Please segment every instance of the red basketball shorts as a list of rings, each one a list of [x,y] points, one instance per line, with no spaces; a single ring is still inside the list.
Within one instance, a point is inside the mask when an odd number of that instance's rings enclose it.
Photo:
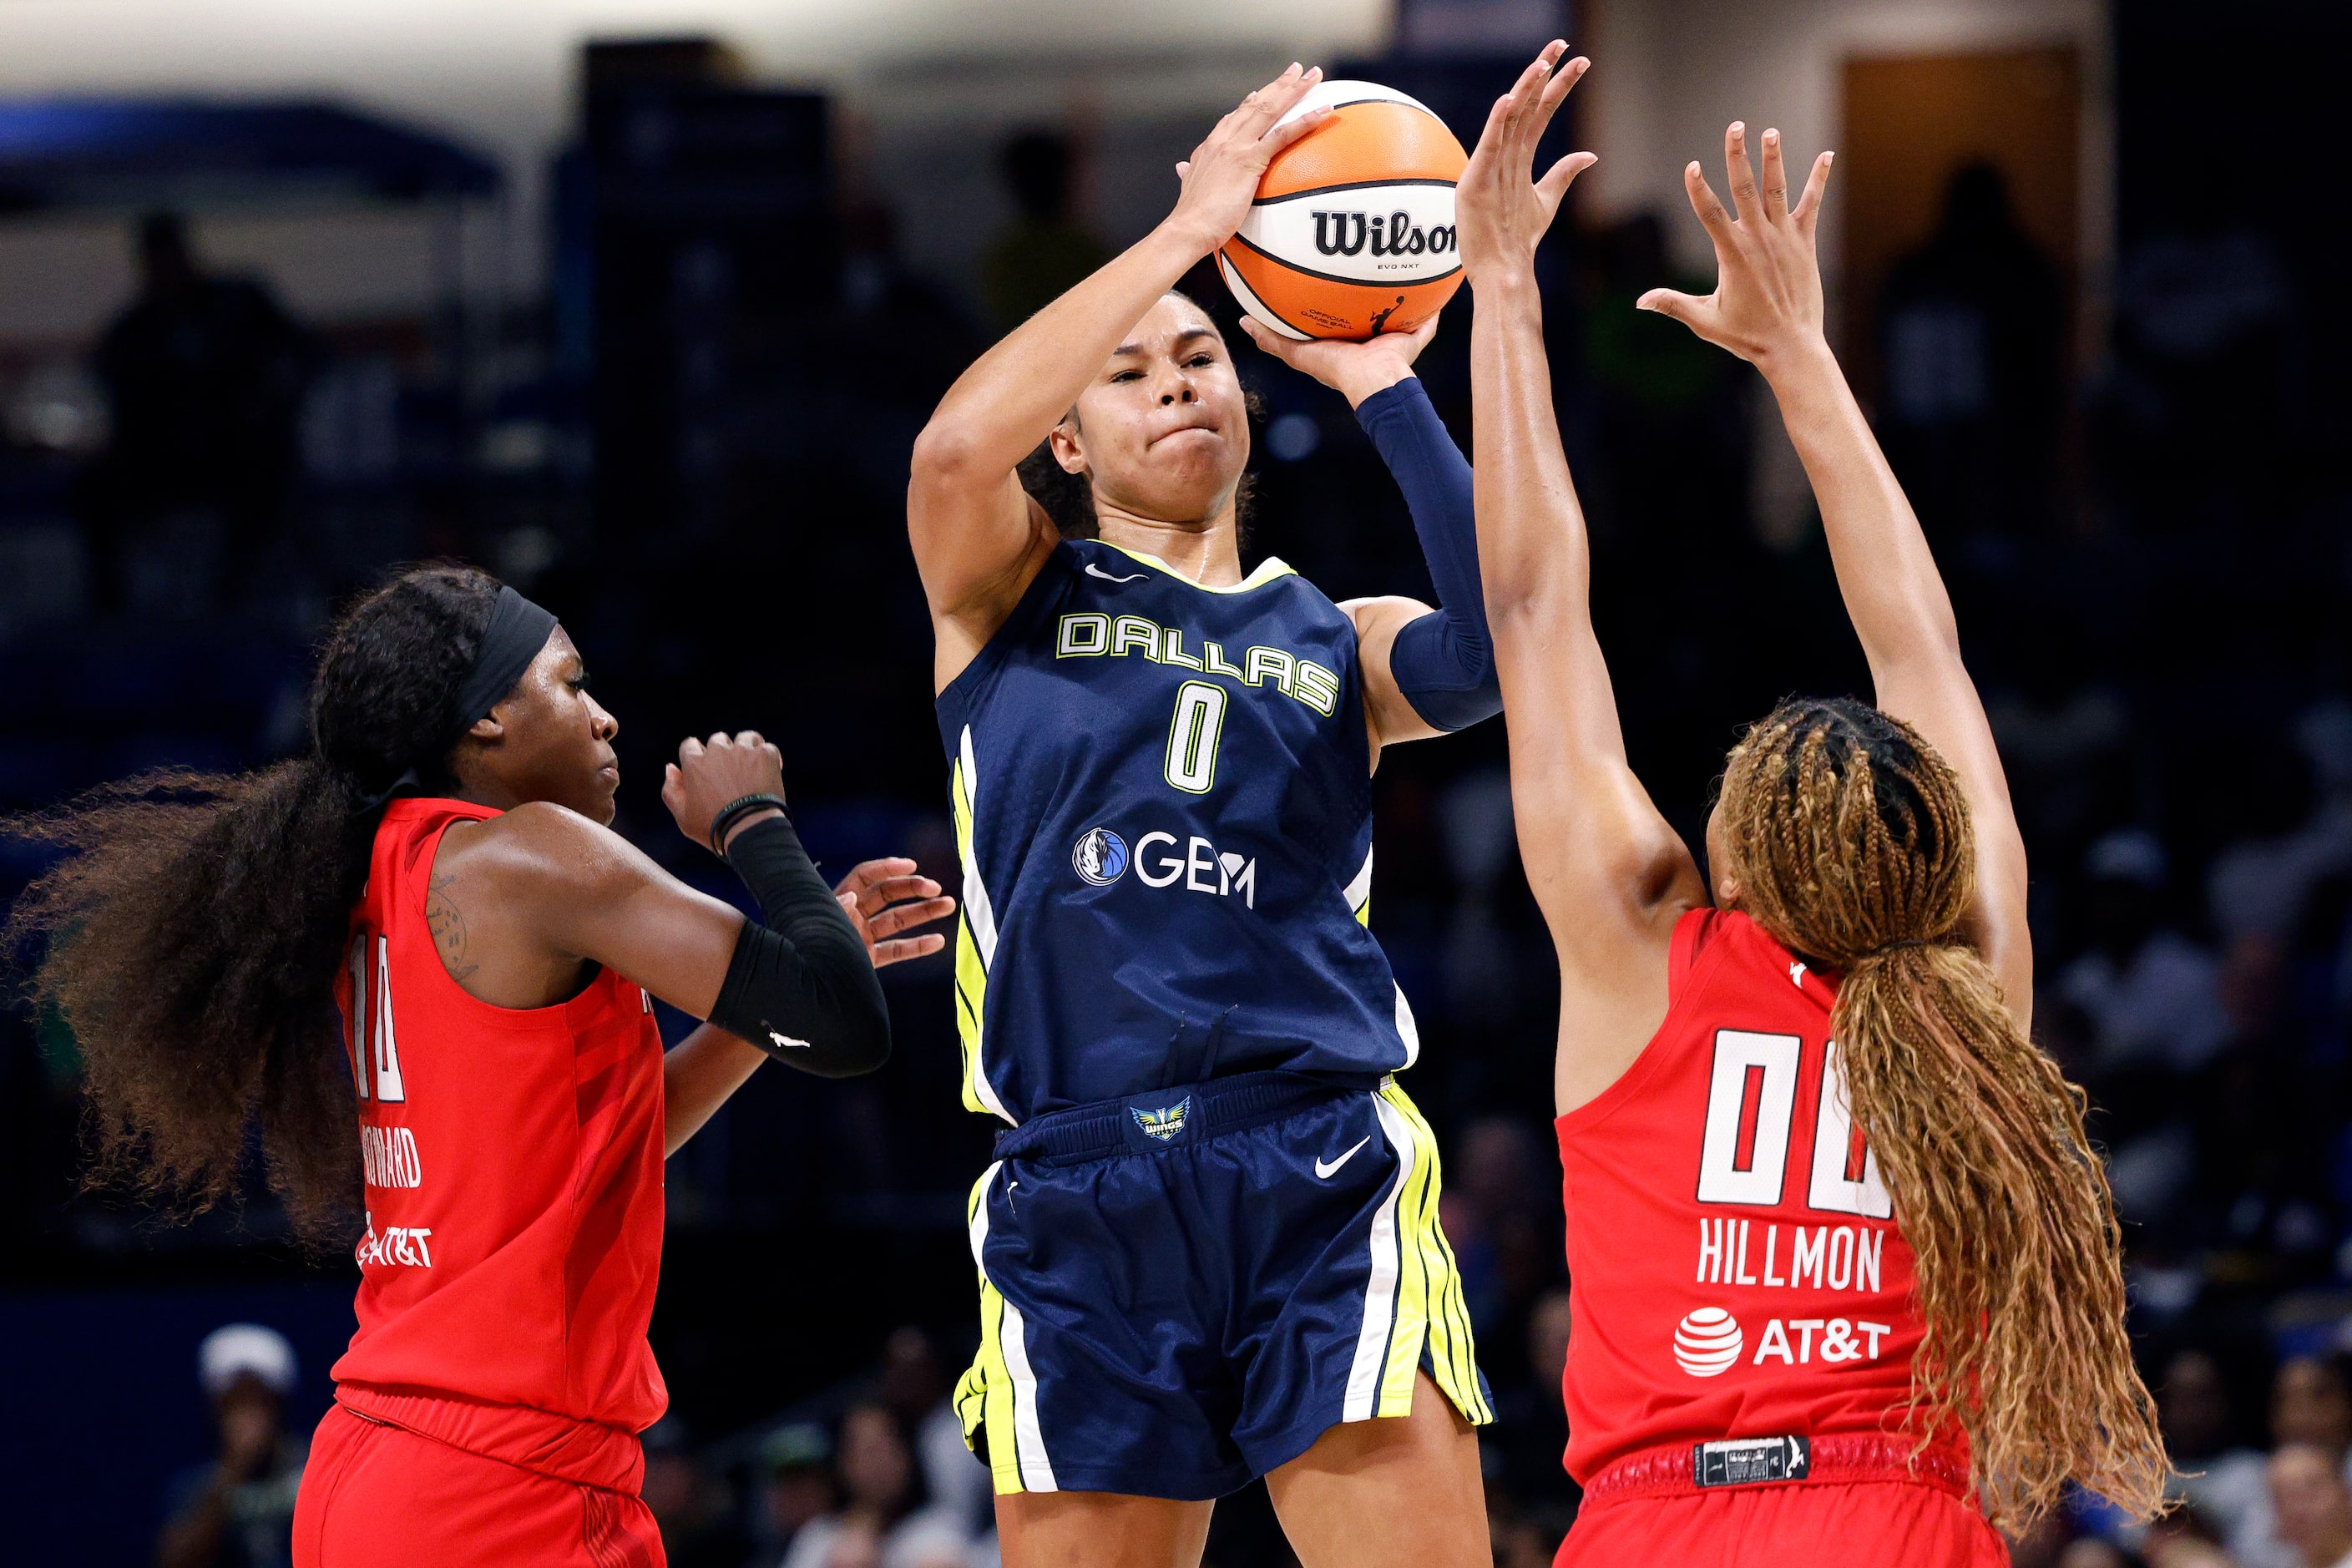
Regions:
[[[331,1407],[315,1433],[294,1519],[294,1568],[666,1568],[665,1553],[653,1516],[639,1497],[549,1477],[353,1415],[340,1405]]]
[[[1699,1484],[1692,1446],[1650,1450],[1591,1477],[1582,1507],[1555,1561],[1555,1568],[2008,1568],[2009,1550],[1969,1499],[1967,1462],[1958,1455],[1931,1452],[1914,1466],[1901,1460],[1907,1446],[1876,1437],[1815,1439],[1807,1479],[1738,1484]],[[1764,1439],[1766,1447],[1795,1439]]]
[[[1562,1545],[1554,1568],[2007,1568],[2010,1553],[1997,1534],[1975,1510],[1937,1489],[1906,1482],[1881,1481],[1774,1489],[1739,1489],[1681,1498],[1630,1499],[1584,1508]]]

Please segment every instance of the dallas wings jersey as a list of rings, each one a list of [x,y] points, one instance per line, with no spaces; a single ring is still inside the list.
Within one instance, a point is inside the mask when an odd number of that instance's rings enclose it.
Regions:
[[[938,699],[964,887],[955,959],[966,1106],[1016,1122],[1055,1110],[1253,1069],[1370,1078],[1412,1065],[1418,1046],[1410,1010],[1367,926],[1371,858],[1370,757],[1354,625],[1326,595],[1273,558],[1234,588],[1204,588],[1150,557],[1092,540],[1058,544],[1003,628]]]

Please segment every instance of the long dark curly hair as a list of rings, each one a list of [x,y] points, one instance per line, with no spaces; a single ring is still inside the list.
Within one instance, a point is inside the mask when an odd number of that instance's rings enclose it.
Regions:
[[[296,758],[234,777],[169,769],[100,786],[58,808],[7,822],[6,832],[67,852],[18,898],[5,925],[5,951],[41,950],[29,986],[37,1001],[58,1008],[84,1056],[89,1186],[123,1186],[172,1215],[185,1216],[236,1195],[247,1128],[258,1123],[268,1187],[282,1200],[299,1238],[316,1248],[332,1245],[356,1212],[361,1173],[352,1090],[333,993],[352,908],[363,890],[383,795],[414,768],[428,790],[447,787],[459,688],[489,621],[499,582],[476,569],[435,564],[404,571],[351,606],[330,628],[310,690],[311,749]]]

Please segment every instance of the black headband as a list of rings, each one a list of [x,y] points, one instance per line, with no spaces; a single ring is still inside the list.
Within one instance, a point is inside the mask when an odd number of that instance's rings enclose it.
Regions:
[[[422,769],[437,763],[440,753],[465,735],[474,723],[486,716],[509,692],[545,646],[558,625],[558,617],[508,585],[500,586],[492,613],[458,692],[453,731],[432,757],[410,765],[389,787],[362,798],[362,811],[374,810],[394,796],[423,788]]]
[[[558,623],[556,616],[523,596],[512,586],[501,585],[492,614],[458,695],[454,744],[478,721],[486,717],[514,686],[545,646]]]

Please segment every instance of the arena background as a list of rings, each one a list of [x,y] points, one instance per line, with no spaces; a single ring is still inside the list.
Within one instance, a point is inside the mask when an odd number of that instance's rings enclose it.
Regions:
[[[655,796],[660,757],[687,731],[756,725],[779,742],[804,837],[829,866],[902,849],[954,883],[921,606],[900,512],[910,440],[959,369],[1087,259],[1138,238],[1173,198],[1172,163],[1238,96],[1295,58],[1413,91],[1473,140],[1486,105],[1540,40],[1559,33],[1597,62],[1556,141],[1602,153],[1543,259],[1558,401],[1596,539],[1596,605],[1638,771],[1696,846],[1714,772],[1737,727],[1789,689],[1856,690],[1864,679],[1800,471],[1755,377],[1631,302],[1643,288],[1711,271],[1675,175],[1736,117],[1842,154],[1822,236],[1836,336],[1949,576],[2032,853],[2041,1036],[2090,1091],[2127,1226],[2136,1329],[2178,1452],[2216,1475],[2287,1436],[2352,1447],[2352,508],[2336,79],[2352,19],[2323,0],[1307,0],[1146,6],[1054,0],[543,0],[540,5],[14,0],[0,35],[0,809],[33,808],[151,764],[246,768],[301,744],[306,661],[328,610],[393,562],[456,555],[495,568],[564,616],[624,727],[623,829],[684,876],[726,892],[717,863],[674,834]],[[782,1482],[824,1468],[797,1449],[876,1383],[917,1423],[976,1336],[961,1204],[990,1134],[959,1107],[948,972],[935,960],[888,973],[898,1056],[878,1077],[837,1084],[767,1069],[669,1166],[669,1237],[654,1337],[676,1397],[658,1466],[679,1562],[773,1564]],[[55,1017],[0,1014],[0,1498],[12,1563],[150,1562],[172,1479],[214,1447],[194,1347],[225,1321],[274,1326],[299,1352],[293,1430],[323,1409],[355,1270],[299,1261],[266,1204],[172,1229],[76,1184],[76,1047]],[[1512,846],[1502,725],[1389,754],[1378,775],[1379,933],[1423,1024],[1412,1089],[1444,1139],[1451,1229],[1505,1422],[1486,1445],[1499,1561],[1541,1563],[1575,1506],[1558,1468],[1559,1193],[1548,1121],[1552,962]],[[1277,552],[1333,595],[1428,590],[1402,504],[1342,403],[1231,335],[1265,407],[1248,557]],[[242,302],[232,410],[194,434],[116,423],[110,399],[137,378],[140,224],[181,213],[194,267]],[[2087,1507],[2019,1548],[2021,1563],[2163,1560]],[[1435,403],[1467,445],[1466,297],[1423,363]],[[1261,1499],[1223,1510],[1210,1557],[1224,1568],[1286,1561]],[[2245,1567],[2301,1560],[2219,1504],[2203,1521]],[[41,863],[0,841],[0,898]],[[1194,290],[1230,327],[1231,301],[1205,273]]]

